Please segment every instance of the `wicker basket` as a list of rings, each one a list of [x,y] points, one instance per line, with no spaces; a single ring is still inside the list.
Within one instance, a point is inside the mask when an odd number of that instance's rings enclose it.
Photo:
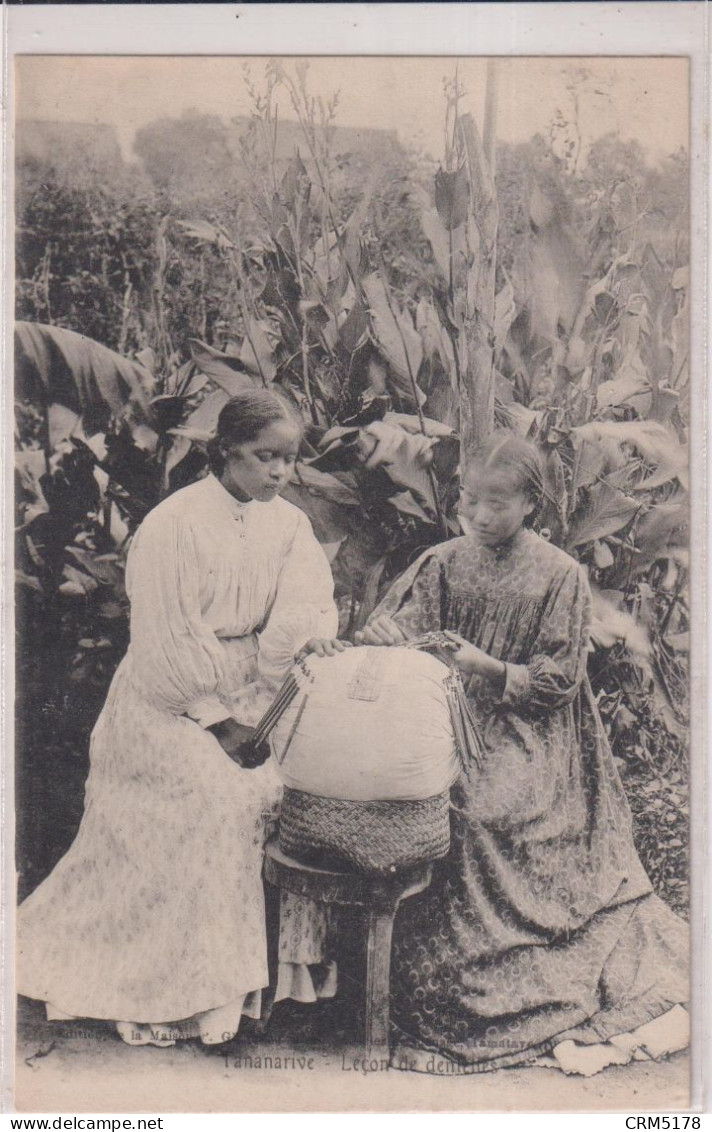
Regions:
[[[371,873],[386,873],[411,865],[447,856],[450,845],[449,791],[424,800],[410,801],[356,801],[319,797],[285,787],[280,816],[280,844],[285,853],[309,863],[330,864]]]

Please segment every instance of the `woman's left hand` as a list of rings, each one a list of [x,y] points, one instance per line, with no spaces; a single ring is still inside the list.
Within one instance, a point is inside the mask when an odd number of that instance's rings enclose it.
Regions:
[[[301,651],[301,654],[308,654],[312,653],[319,657],[334,656],[352,646],[350,642],[338,639],[318,638],[310,638],[306,643]]]
[[[461,670],[468,674],[476,674],[488,677],[504,676],[505,668],[503,663],[469,642],[453,631],[446,630],[444,634],[449,643],[442,646],[452,653],[454,661]]]

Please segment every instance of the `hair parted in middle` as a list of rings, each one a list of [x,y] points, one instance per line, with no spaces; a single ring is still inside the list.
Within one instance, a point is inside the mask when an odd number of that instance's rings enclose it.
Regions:
[[[469,461],[465,470],[464,481],[470,481],[485,472],[494,471],[501,471],[509,477],[515,490],[521,491],[534,505],[533,512],[527,517],[526,524],[531,525],[534,521],[541,506],[545,495],[544,472],[540,456],[534,444],[510,430],[498,430],[477,448]]]
[[[301,437],[303,426],[301,419],[286,399],[273,391],[256,387],[242,391],[227,402],[219,414],[215,436],[208,443],[208,453],[210,468],[213,473],[219,474],[224,468],[224,451],[231,446],[247,443],[256,439],[264,429],[281,420],[293,424]]]

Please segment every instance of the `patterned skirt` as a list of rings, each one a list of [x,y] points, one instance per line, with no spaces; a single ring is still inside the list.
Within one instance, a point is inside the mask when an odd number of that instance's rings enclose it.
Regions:
[[[265,821],[282,794],[271,760],[258,769],[244,770],[229,759],[213,736],[189,718],[159,710],[140,693],[127,655],[117,672],[92,736],[84,815],[75,842],[45,880],[18,910],[17,983],[19,993],[51,1004],[57,1014],[154,1024],[184,1020],[227,1005],[228,1013],[259,1012],[259,990],[268,984],[267,955],[262,864]],[[254,663],[244,666],[244,685],[254,680]]]
[[[588,1046],[635,1029],[689,999],[689,942],[687,925],[654,895],[630,842],[629,889],[620,886],[603,906],[583,914],[572,906],[573,872],[565,873],[553,841],[537,847],[538,876],[532,869],[533,851],[530,845],[525,863],[521,846],[517,850],[468,805],[474,785],[461,781],[453,792],[453,847],[449,858],[435,866],[431,888],[401,905],[396,921],[391,986],[396,1063],[431,1072],[444,1072],[433,1065],[438,1058],[473,1072],[526,1063],[568,1038]],[[551,858],[549,876],[546,868],[547,853]]]

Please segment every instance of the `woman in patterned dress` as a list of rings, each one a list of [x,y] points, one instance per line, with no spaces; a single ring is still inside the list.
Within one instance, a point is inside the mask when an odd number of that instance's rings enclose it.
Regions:
[[[510,434],[498,434],[478,452],[464,484],[462,511],[471,533],[426,551],[390,590],[362,634],[363,643],[393,645],[430,630],[446,630],[487,750],[484,766],[461,777],[452,794],[452,848],[449,858],[437,866],[429,891],[404,903],[396,920],[392,988],[396,1037],[411,1067],[434,1070],[433,1052],[470,1071],[522,1063],[570,1038],[585,1045],[604,1042],[661,1015],[688,998],[688,945],[686,927],[655,895],[634,848],[629,810],[586,675],[591,596],[583,567],[529,528],[542,494],[542,474],[535,448]]]
[[[300,424],[284,402],[272,393],[254,390],[233,399],[222,411],[213,448],[213,473],[164,500],[148,515],[135,536],[128,559],[126,580],[131,606],[131,640],[92,735],[84,815],[74,843],[49,876],[19,908],[17,947],[19,993],[45,1001],[49,1018],[84,1017],[115,1020],[122,1038],[134,1044],[171,1044],[177,1037],[200,1036],[206,1044],[226,1040],[237,1031],[241,1014],[259,1017],[261,990],[268,983],[263,889],[261,875],[265,819],[282,793],[270,761],[248,770],[232,759],[302,646],[331,654],[338,621],[329,566],[304,513],[278,497],[292,469],[300,441]]]

